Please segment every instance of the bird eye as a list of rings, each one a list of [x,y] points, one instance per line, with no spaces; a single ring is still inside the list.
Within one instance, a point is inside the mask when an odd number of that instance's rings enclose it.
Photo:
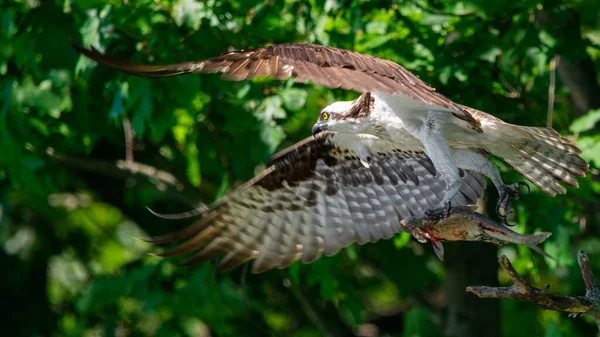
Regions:
[[[325,112],[325,113],[322,114],[322,119],[324,120],[328,120],[329,118],[329,114]]]

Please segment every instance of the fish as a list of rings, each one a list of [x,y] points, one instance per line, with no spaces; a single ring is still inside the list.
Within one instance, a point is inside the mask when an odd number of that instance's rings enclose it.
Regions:
[[[542,232],[526,235],[520,234],[505,227],[479,213],[475,212],[473,207],[452,207],[448,216],[444,218],[432,219],[425,215],[412,216],[401,220],[401,223],[405,228],[418,242],[425,243],[429,239],[438,258],[443,261],[444,259],[444,250],[442,242],[466,241],[476,241],[493,243],[499,246],[510,244],[515,244],[524,245],[536,252],[544,256],[554,260],[554,258],[537,246],[542,243],[553,234],[549,232]]]

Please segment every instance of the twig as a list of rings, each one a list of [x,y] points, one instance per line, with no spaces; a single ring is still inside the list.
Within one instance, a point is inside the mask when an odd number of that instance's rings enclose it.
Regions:
[[[155,185],[157,189],[168,193],[189,204],[191,200],[202,200],[202,193],[197,193],[195,189],[188,186],[185,182],[179,181],[176,177],[169,173],[148,165],[136,162],[128,162],[124,160],[118,160],[114,162],[87,159],[64,156],[65,155],[56,154],[52,148],[48,148],[45,155],[61,163],[78,169],[100,174],[104,176],[116,178],[139,178]]]
[[[290,289],[291,293],[296,299],[299,303],[305,313],[310,320],[320,331],[323,336],[330,337],[334,335],[327,327],[321,317],[307,298],[298,285],[293,282],[290,282]]]
[[[133,155],[133,133],[129,119],[125,116],[124,115],[123,121],[124,135],[126,148],[125,159],[127,163],[133,163],[134,160]]]
[[[233,184],[234,179],[229,159],[223,146],[223,143],[218,131],[214,124],[209,120],[208,116],[204,119],[204,123],[212,137],[215,142],[215,145],[219,154],[219,158],[222,165],[227,175],[228,184]]]
[[[204,119],[204,124],[208,130],[215,143],[214,143],[216,147],[219,154],[219,159],[227,175],[228,183],[230,186],[234,182],[232,169],[230,163],[229,159],[226,152],[219,132],[218,133],[218,129],[210,119],[213,108],[212,100],[207,107],[207,112]]]
[[[514,282],[512,286],[506,287],[470,286],[465,290],[474,294],[481,298],[508,298],[524,300],[534,303],[544,309],[568,313],[572,316],[587,314],[593,316],[600,330],[600,288],[595,284],[594,277],[589,262],[589,258],[586,252],[580,251],[578,254],[578,260],[586,287],[587,291],[585,296],[556,296],[548,293],[549,286],[547,284],[543,289],[539,289],[527,283],[516,271],[506,256],[501,256],[499,262]]]
[[[558,56],[553,57],[550,63],[550,74],[549,93],[548,102],[547,123],[547,127],[550,128],[552,127],[553,116],[553,112],[555,97],[555,86],[556,68],[560,60],[560,56],[556,55]]]
[[[600,331],[600,289],[596,283],[595,278],[593,272],[591,268],[588,254],[584,251],[580,250],[577,257],[578,263],[580,267],[582,273],[582,277],[584,281],[586,288],[586,293],[585,297],[589,299],[593,303],[595,307],[593,312],[588,313],[593,317]]]

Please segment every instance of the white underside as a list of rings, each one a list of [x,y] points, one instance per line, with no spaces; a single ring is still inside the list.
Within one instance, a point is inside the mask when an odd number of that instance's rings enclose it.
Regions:
[[[426,123],[433,122],[436,126],[439,133],[447,140],[451,148],[485,148],[498,140],[493,134],[478,132],[471,128],[470,124],[454,116],[451,110],[442,107],[425,104],[402,95],[391,95],[383,93],[372,93],[375,98],[374,106],[371,112],[372,118],[377,118],[386,128],[390,137],[394,142],[408,146],[422,146],[422,132]],[[493,122],[481,121],[484,129],[494,128]]]
[[[451,199],[460,187],[460,178],[458,174],[458,168],[475,171],[490,177],[493,183],[498,187],[503,184],[497,167],[481,154],[480,149],[489,149],[502,140],[496,137],[497,133],[484,131],[493,131],[497,125],[492,121],[481,121],[484,132],[480,132],[472,128],[470,124],[453,115],[451,111],[443,107],[428,105],[404,96],[379,93],[372,93],[375,99],[369,118],[376,118],[384,128],[391,142],[406,149],[422,150],[429,156],[436,168],[443,175],[448,187],[448,192],[441,204]]]

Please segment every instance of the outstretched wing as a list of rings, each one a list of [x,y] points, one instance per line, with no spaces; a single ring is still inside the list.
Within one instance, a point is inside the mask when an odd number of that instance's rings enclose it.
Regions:
[[[147,77],[162,77],[193,73],[223,73],[222,78],[237,81],[259,77],[270,77],[279,80],[293,78],[298,82],[311,82],[331,88],[342,88],[362,93],[371,92],[379,92],[404,95],[428,105],[440,106],[455,112],[463,112],[466,119],[472,119],[461,105],[455,103],[448,98],[436,92],[435,89],[395,62],[348,50],[312,44],[288,43],[259,48],[233,52],[209,59],[168,65],[149,65],[137,64],[115,60],[94,50],[86,49],[80,46],[73,45],[78,51],[97,62],[130,74]]]
[[[199,221],[184,230],[148,240],[157,244],[179,243],[176,247],[161,256],[171,256],[194,253],[183,265],[194,265],[221,254],[226,254],[218,266],[219,270],[231,269],[254,258],[253,273],[262,272],[272,268],[284,268],[300,258],[304,263],[312,262],[324,253],[331,256],[354,242],[363,244],[389,238],[402,229],[401,220],[406,217],[419,214],[440,203],[447,187],[430,160],[423,152],[404,150],[373,136],[323,132],[314,137],[310,137],[275,156],[273,165],[223,198],[205,212]],[[460,171],[463,181],[461,189],[452,202],[454,206],[474,204],[482,195],[486,185],[483,176],[473,172]]]

